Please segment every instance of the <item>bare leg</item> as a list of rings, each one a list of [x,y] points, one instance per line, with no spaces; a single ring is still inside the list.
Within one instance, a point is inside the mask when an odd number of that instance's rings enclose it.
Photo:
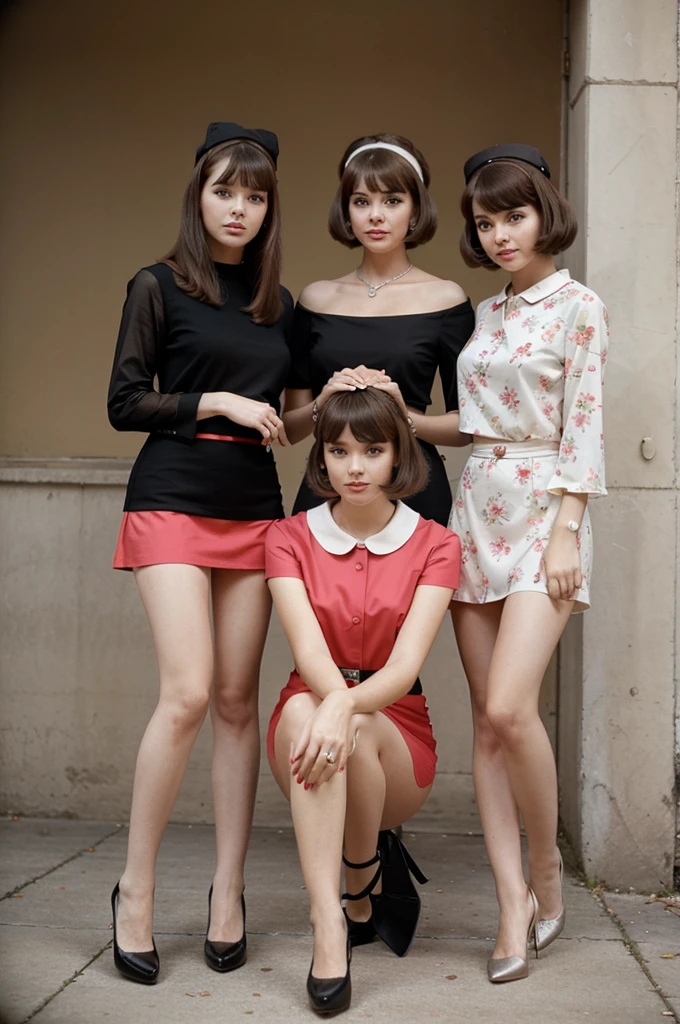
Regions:
[[[329,782],[305,791],[304,787],[291,780],[290,753],[291,743],[296,741],[305,723],[319,705],[319,699],[309,692],[292,696],[285,704],[275,735],[275,762],[272,767],[277,783],[290,801],[301,866],[310,902],[310,917],[314,932],[313,976],[319,978],[339,978],[346,974],[346,926],[340,902],[340,882],[342,849],[346,804],[346,773],[336,773]]]
[[[474,731],[473,762],[473,780],[487,850],[495,882],[500,914],[498,931],[493,956],[499,958],[514,955],[524,956],[526,934],[532,911],[524,877],[521,851],[519,814],[509,779],[503,750],[486,714],[488,677],[504,607],[503,600],[483,605],[452,602],[452,617],[458,645],[470,689]]]
[[[160,843],[185,772],[190,752],[208,708],[213,669],[212,640],[209,615],[210,571],[195,566],[167,564],[135,569],[135,576],[151,626],[160,672],[160,699],[145,732],[139,750],[135,773],[126,865],[120,884],[118,919],[118,942],[126,951],[143,951],[152,949],[153,900],[156,861]]]
[[[350,862],[361,863],[369,860],[375,855],[379,829],[393,828],[411,817],[422,806],[432,787],[420,788],[416,781],[410,751],[397,727],[381,712],[361,716],[356,748],[347,763],[347,807],[345,829],[345,855]],[[377,865],[358,870],[345,867],[346,886],[348,893],[358,893],[371,881]],[[365,900],[348,902],[346,910],[352,920],[365,921],[371,917],[371,901],[366,896]],[[374,892],[381,891],[379,883]]]
[[[212,782],[216,831],[217,858],[211,905],[211,924],[209,937],[212,941],[235,942],[243,935],[241,896],[244,885],[244,865],[252,822],[259,768],[258,690],[261,661],[271,610],[271,600],[262,572],[212,570],[212,585],[215,644],[215,673],[213,695],[210,709],[213,733]]]
[[[529,849],[530,877],[538,899],[542,918],[557,917],[562,905],[558,870],[559,858],[556,842],[558,811],[558,796],[555,760],[548,736],[539,715],[539,695],[544,674],[571,612],[572,602],[554,602],[546,595],[528,592],[521,592],[509,596],[506,601],[489,671],[486,714],[501,744],[511,787],[525,827]]]

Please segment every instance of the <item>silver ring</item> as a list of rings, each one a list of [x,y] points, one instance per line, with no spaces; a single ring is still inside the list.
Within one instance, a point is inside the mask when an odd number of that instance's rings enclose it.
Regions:
[[[334,764],[336,759],[335,756],[334,752],[330,751],[325,754],[326,760],[329,765],[333,765]]]

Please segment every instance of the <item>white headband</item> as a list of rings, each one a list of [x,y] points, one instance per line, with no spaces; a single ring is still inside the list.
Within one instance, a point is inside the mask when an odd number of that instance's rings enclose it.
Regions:
[[[358,154],[368,150],[381,149],[388,150],[396,153],[402,157],[411,165],[418,175],[424,185],[424,177],[422,169],[416,158],[404,148],[389,143],[381,142],[377,142],[364,145],[353,151],[347,159],[345,165],[345,169],[352,159]]]

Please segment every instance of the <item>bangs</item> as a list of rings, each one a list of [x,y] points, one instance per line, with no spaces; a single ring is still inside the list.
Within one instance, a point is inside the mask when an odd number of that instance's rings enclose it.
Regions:
[[[381,399],[375,400],[376,391],[368,393],[368,388],[366,392],[350,392],[340,393],[335,396],[332,403],[328,403],[327,411],[321,422],[318,440],[324,443],[336,443],[348,425],[356,440],[362,443],[383,443],[396,440],[397,436],[392,410]]]
[[[321,408],[315,428],[315,440],[309,455],[306,472],[307,482],[315,493],[326,498],[339,496],[331,487],[324,464],[324,444],[336,444],[347,426],[357,441],[364,444],[392,443],[394,447],[394,463],[391,483],[380,486],[391,501],[418,493],[426,486],[428,478],[428,466],[422,451],[396,401],[388,393],[369,387],[364,391],[335,392]]]
[[[411,166],[402,158],[388,150],[377,149],[362,153],[350,161],[342,176],[342,187],[343,197],[350,197],[362,180],[369,192],[409,192],[415,199],[420,195],[419,179]]]
[[[534,249],[537,253],[555,255],[569,248],[577,235],[577,221],[567,201],[562,197],[549,179],[531,165],[509,160],[500,160],[483,166],[471,178],[462,195],[460,208],[466,222],[460,243],[461,254],[467,266],[498,270],[498,265],[486,253],[479,237],[473,210],[473,199],[487,214],[498,214],[524,206],[531,206],[538,212],[541,222],[541,232],[535,243]]]
[[[496,161],[481,168],[467,186],[464,194],[463,201],[472,216],[472,201],[474,197],[482,208],[489,213],[498,213],[518,207],[530,205],[536,207],[541,206],[530,173],[515,162]]]
[[[215,184],[231,185],[237,182],[244,188],[271,193],[276,188],[276,173],[272,161],[264,149],[252,142],[244,140],[238,140],[223,147],[216,147],[216,152],[211,155],[210,165],[206,169],[206,175],[216,163],[225,158],[229,161],[224,172]]]

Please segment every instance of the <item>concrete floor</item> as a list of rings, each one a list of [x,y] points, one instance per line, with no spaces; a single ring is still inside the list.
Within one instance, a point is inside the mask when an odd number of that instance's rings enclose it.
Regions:
[[[202,948],[213,859],[213,830],[206,826],[170,826],[162,847],[158,873],[155,934],[162,962],[161,980],[150,989],[120,979],[112,964],[109,895],[124,863],[126,831],[111,823],[24,819],[0,822],[0,979],[0,1023],[5,1024],[138,1024],[230,1023],[247,1017],[269,1024],[315,1020],[307,1005],[304,985],[311,955],[307,908],[292,831],[258,830],[253,835],[247,868],[248,962],[243,969],[228,975],[213,974],[202,961]],[[380,942],[356,950],[352,965],[353,1003],[341,1020],[396,1024],[436,1020],[478,1024],[564,1024],[579,1021],[601,1024],[649,1024],[666,1019],[680,1021],[680,918],[640,895],[592,893],[571,877],[566,882],[567,927],[562,937],[536,961],[530,961],[530,979],[496,988],[487,982],[485,968],[497,919],[493,887],[481,837],[474,835],[417,834],[405,834],[407,845],[431,881],[422,889],[423,907],[418,936],[407,958],[399,961]]]

